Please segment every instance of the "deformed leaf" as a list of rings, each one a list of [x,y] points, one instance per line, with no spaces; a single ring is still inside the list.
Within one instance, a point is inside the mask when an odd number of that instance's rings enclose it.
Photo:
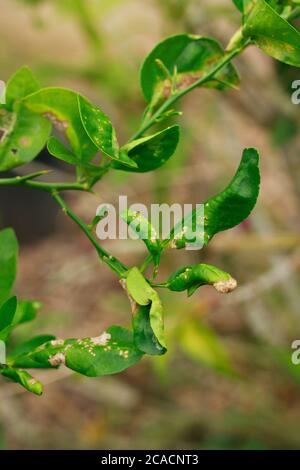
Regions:
[[[280,61],[300,68],[300,35],[298,31],[275,11],[265,0],[257,0],[254,6],[244,24],[242,31],[243,36],[250,39],[267,54]]]
[[[40,89],[40,86],[38,82],[32,72],[27,66],[22,67],[8,80],[6,90],[6,104],[11,110],[16,100],[17,101],[20,100],[32,93]]]
[[[140,239],[144,242],[149,252],[152,256],[155,268],[158,266],[162,249],[160,241],[156,232],[154,228],[148,220],[142,216],[139,212],[135,212],[131,210],[127,210],[121,214],[121,218],[125,221],[138,237]]]
[[[194,265],[183,267],[171,275],[166,284],[167,287],[172,291],[182,291],[187,290],[189,295],[193,294],[197,288],[203,285],[212,285],[219,293],[228,293],[235,289],[237,284],[230,274],[227,273],[214,266],[206,264],[197,264],[199,265]]]
[[[0,368],[0,372],[4,377],[8,378],[14,382],[18,383],[26,389],[31,392],[37,395],[41,395],[43,391],[43,384],[34,378],[27,372],[23,370],[16,369],[6,366],[2,365]]]
[[[90,377],[94,377],[118,373],[134,365],[142,358],[143,354],[134,344],[132,333],[126,329],[118,326],[113,326],[108,328],[106,333],[97,338],[87,338],[73,344],[66,352],[66,366],[73,370]]]
[[[205,244],[207,244],[216,233],[229,229],[239,224],[248,217],[255,205],[258,197],[260,184],[259,161],[259,155],[256,149],[250,148],[244,150],[240,164],[234,177],[225,190],[215,196],[208,199],[204,206],[204,214]]]
[[[16,364],[34,364],[34,367],[57,367],[63,364],[69,368],[86,376],[95,377],[117,373],[122,371],[138,362],[144,354],[134,345],[132,333],[130,331],[118,326],[112,326],[98,337],[77,339],[61,340],[52,340],[25,354],[18,357]]]
[[[30,352],[33,351],[40,346],[48,342],[55,340],[55,337],[52,335],[41,335],[30,339],[31,340],[26,341],[15,347],[8,357],[7,362],[10,365],[14,367],[29,368],[52,368],[51,364],[45,363],[41,364],[40,362],[36,361],[30,357]]]
[[[248,217],[255,205],[258,197],[260,184],[259,161],[259,155],[256,149],[250,148],[244,150],[240,164],[234,177],[227,187],[219,194],[207,200],[204,204],[204,224],[198,226],[204,230],[204,234],[199,233],[199,239],[203,238],[204,244],[207,245],[214,235],[221,231],[229,229],[239,224]],[[170,238],[174,240],[174,246],[178,248],[182,248],[186,246],[187,242],[185,233],[175,235],[175,228],[171,233]],[[193,225],[199,216],[197,209],[194,209],[184,220],[180,225],[182,226],[183,222],[187,225]]]
[[[147,102],[151,103],[151,107],[155,106],[160,102],[165,100],[172,94],[187,87],[191,84],[211,71],[224,56],[224,51],[218,42],[213,39],[204,37],[186,34],[180,34],[168,38],[159,43],[146,58],[141,70],[141,84],[143,92]],[[239,83],[239,78],[238,74],[233,66],[229,64],[216,74],[214,78],[201,86],[216,88],[221,90],[232,87],[236,87]]]
[[[125,155],[136,164],[136,168],[130,168],[117,161],[113,161],[113,168],[125,171],[138,172],[145,172],[152,171],[162,166],[174,153],[178,144],[179,138],[179,126],[175,125],[163,130],[153,135],[145,137],[135,140],[121,148],[120,154]]]
[[[34,113],[25,107],[23,103],[19,103],[14,109],[14,111],[10,111],[0,106],[0,171],[4,171],[22,165],[31,161],[38,155],[45,145],[51,130],[51,126],[49,122],[41,116]]]
[[[17,263],[18,249],[18,243],[14,231],[11,229],[5,229],[0,232],[0,304],[8,298],[10,294],[15,280],[16,274]]]
[[[157,293],[148,283],[138,269],[135,267],[128,271],[126,279],[126,287],[130,298],[139,306],[148,308],[138,309],[140,308],[133,309],[133,323],[134,337],[136,344],[140,349],[151,355],[150,351],[156,351],[155,354],[164,354],[166,351],[166,347],[164,333],[164,328],[163,309],[160,298]]]
[[[97,154],[97,148],[88,136],[82,124],[78,106],[78,93],[68,89],[53,87],[44,88],[26,97],[24,102],[27,107],[34,112],[40,114],[48,119],[56,128],[56,129],[64,134],[78,160],[87,161],[91,160]]]

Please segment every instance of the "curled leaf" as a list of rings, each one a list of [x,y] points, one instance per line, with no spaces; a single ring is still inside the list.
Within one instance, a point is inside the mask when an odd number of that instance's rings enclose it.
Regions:
[[[189,296],[193,294],[197,288],[203,285],[212,285],[219,293],[228,293],[235,289],[237,285],[236,280],[229,274],[212,265],[204,264],[199,264],[181,268],[170,276],[169,280],[167,281],[166,286],[172,291],[182,291],[187,290]]]

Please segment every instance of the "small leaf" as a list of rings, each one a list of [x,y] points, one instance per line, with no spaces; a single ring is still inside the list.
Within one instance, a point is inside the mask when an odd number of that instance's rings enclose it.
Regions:
[[[0,107],[0,171],[5,171],[9,169],[17,167],[33,160],[38,155],[45,145],[51,130],[51,126],[47,120],[40,116],[25,108],[22,102],[15,107],[13,112],[9,111],[3,107]]]
[[[189,295],[193,294],[197,288],[203,285],[212,285],[219,293],[228,293],[235,289],[236,285],[236,281],[227,273],[214,266],[206,264],[199,264],[181,268],[171,275],[166,285],[171,291],[182,291],[187,290]]]
[[[22,99],[28,95],[40,89],[40,86],[32,72],[28,67],[24,66],[19,69],[7,82],[6,95],[6,105],[12,110],[14,102]]]
[[[2,304],[0,308],[0,340],[5,341],[9,335],[13,327],[13,322],[17,306],[17,298],[14,296]]]
[[[45,343],[55,340],[55,336],[51,335],[41,335],[30,339],[30,340],[26,341],[15,347],[9,355],[7,361],[10,365],[14,367],[29,368],[44,368],[48,366],[50,369],[51,365],[49,364],[42,364],[26,356],[29,354],[29,353]]]
[[[178,144],[179,138],[179,126],[174,125],[153,135],[145,137],[135,140],[121,148],[120,154],[125,155],[136,164],[136,168],[129,168],[118,162],[113,162],[113,168],[125,171],[138,172],[145,172],[152,171],[162,166],[174,153]]]
[[[80,96],[78,98],[81,121],[87,134],[97,148],[107,156],[114,160],[121,161],[125,165],[131,167],[136,167],[136,164],[132,161],[124,153],[124,155],[119,152],[119,148],[116,137],[115,131],[108,117],[104,114],[100,108],[94,106],[86,99]]]
[[[78,94],[71,90],[62,88],[51,87],[44,88],[26,97],[24,102],[27,107],[34,112],[42,115],[51,121],[58,131],[64,134],[70,145],[73,153],[75,154],[79,161],[89,161],[97,154],[97,149],[88,136],[82,124],[78,106]]]
[[[43,387],[42,383],[32,377],[28,372],[21,370],[5,366],[0,366],[0,374],[19,384],[29,391],[37,395],[41,395],[43,391]]]
[[[196,320],[189,320],[182,324],[179,331],[178,338],[179,343],[182,349],[190,358],[207,366],[208,367],[226,375],[232,376],[236,375],[232,367],[227,351],[226,351],[216,335],[210,328]]]
[[[133,316],[132,323],[134,335],[134,341],[136,345],[140,350],[149,355],[162,355],[166,353],[166,348],[162,347],[155,335],[151,326],[150,315],[151,305],[139,306]]]
[[[141,69],[141,84],[143,92],[147,102],[151,103],[152,108],[168,98],[172,94],[187,87],[191,84],[211,71],[224,56],[224,52],[221,46],[214,39],[192,35],[184,34],[172,36],[164,40],[157,45],[147,57]],[[239,83],[239,77],[234,67],[230,64],[216,74],[215,78],[202,85],[206,87],[216,88],[221,90],[232,87],[236,87]]]
[[[254,6],[244,24],[242,31],[243,36],[250,39],[267,54],[280,61],[300,68],[300,35],[298,31],[275,11],[265,0],[257,0]]]
[[[135,267],[128,271],[126,279],[126,286],[129,296],[140,306],[146,306],[149,308],[140,310],[136,309],[133,309],[133,316],[136,316],[136,310],[138,311],[138,317],[133,319],[134,338],[138,347],[149,354],[149,351],[155,349],[157,354],[164,354],[166,351],[166,347],[164,333],[164,329],[163,308],[159,297],[157,293],[148,283],[138,269]],[[141,334],[147,334],[147,337],[143,337],[143,343],[141,340]],[[145,341],[149,344],[145,347]]]
[[[151,223],[138,212],[134,212],[130,210],[127,210],[121,214],[121,218],[125,221],[139,238],[139,239],[143,240],[149,252],[152,256],[155,269],[158,265],[160,260],[160,255],[162,250],[161,245],[156,232]]]
[[[39,310],[41,309],[42,305],[40,302],[27,300],[22,300],[18,302],[17,310],[14,319],[14,325],[18,325],[27,322],[31,321],[35,319]]]
[[[11,292],[16,276],[17,261],[18,251],[18,243],[14,231],[11,229],[5,229],[0,232],[0,304],[8,298]]]

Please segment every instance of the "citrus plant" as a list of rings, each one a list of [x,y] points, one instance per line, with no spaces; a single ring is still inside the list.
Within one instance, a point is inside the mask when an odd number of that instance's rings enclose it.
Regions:
[[[74,222],[94,246],[100,258],[116,275],[129,297],[132,313],[132,326],[130,330],[120,326],[112,326],[100,334],[87,338],[58,339],[53,336],[37,336],[10,349],[10,334],[22,323],[34,319],[40,307],[39,303],[17,299],[12,294],[17,264],[18,244],[12,229],[0,231],[0,339],[8,345],[7,363],[0,365],[0,373],[33,393],[42,394],[43,385],[28,373],[26,369],[43,368],[56,368],[62,365],[87,376],[100,376],[120,372],[138,362],[145,355],[163,355],[168,350],[164,335],[163,307],[158,292],[159,287],[175,292],[185,291],[191,296],[201,285],[211,285],[220,293],[230,293],[236,286],[236,282],[231,275],[212,265],[201,264],[182,267],[164,282],[156,283],[155,279],[165,249],[183,249],[188,243],[187,230],[196,224],[197,212],[193,210],[182,222],[181,232],[174,226],[166,240],[161,240],[152,236],[154,230],[149,221],[129,211],[121,216],[134,228],[139,239],[143,241],[149,253],[141,267],[126,265],[102,247],[93,231],[101,215],[88,222],[81,220],[67,205],[61,193],[68,191],[93,191],[94,186],[110,171],[122,171],[140,173],[153,171],[162,166],[175,152],[179,139],[179,125],[171,125],[162,130],[149,132],[153,127],[181,114],[175,106],[180,99],[197,88],[213,88],[221,91],[239,87],[240,77],[231,61],[253,43],[271,57],[294,66],[300,67],[300,34],[289,22],[300,15],[300,0],[233,0],[242,16],[241,26],[231,39],[225,50],[214,38],[183,34],[172,36],[159,43],[146,58],[141,69],[141,88],[147,104],[138,129],[128,142],[120,144],[111,120],[101,109],[73,90],[55,87],[41,88],[30,70],[26,66],[17,71],[7,83],[5,104],[0,106],[0,171],[6,171],[26,164],[36,158],[45,145],[52,156],[76,168],[76,180],[72,182],[48,182],[40,179],[47,171],[0,179],[0,186],[25,186],[47,192]],[[253,148],[244,149],[239,166],[231,181],[223,191],[204,202],[204,247],[210,243],[215,234],[236,226],[249,216],[256,203],[260,181],[258,152]],[[145,271],[152,263],[154,275],[146,278]],[[62,134],[61,141],[52,135],[52,129]],[[102,157],[97,164],[95,158],[99,153]]]

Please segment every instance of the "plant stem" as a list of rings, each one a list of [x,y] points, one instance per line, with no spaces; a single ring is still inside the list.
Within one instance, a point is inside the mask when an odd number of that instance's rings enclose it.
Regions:
[[[173,105],[182,97],[197,87],[202,85],[213,78],[213,76],[229,63],[232,59],[240,53],[249,43],[247,42],[241,46],[234,49],[226,54],[222,60],[216,64],[216,66],[208,73],[204,76],[200,78],[185,88],[174,94],[169,97],[162,105],[149,119],[145,121],[137,132],[130,138],[129,142],[130,142],[141,137],[149,128],[153,126],[157,119],[169,108]]]
[[[0,178],[0,186],[21,186],[21,185],[49,192],[56,190],[58,191],[67,190],[88,191],[89,189],[85,184],[75,183],[54,183],[49,182],[33,181],[33,179],[44,174],[48,173],[48,171],[41,171],[35,173],[23,176],[18,176],[11,178]]]
[[[101,260],[105,263],[115,272],[121,277],[128,271],[128,267],[101,247],[91,232],[88,225],[83,222],[67,205],[61,197],[57,191],[51,191],[51,194],[54,199],[62,209],[64,213],[70,217],[80,228],[85,234],[96,250]]]

